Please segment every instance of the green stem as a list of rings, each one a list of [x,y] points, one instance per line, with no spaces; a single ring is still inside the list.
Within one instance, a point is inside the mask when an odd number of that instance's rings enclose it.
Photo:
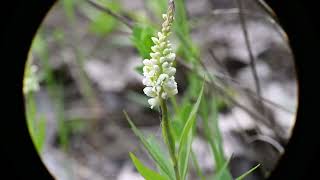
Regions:
[[[175,153],[175,144],[174,139],[171,133],[170,128],[170,123],[169,123],[167,107],[165,99],[160,101],[161,106],[162,124],[162,130],[164,134],[164,138],[169,150],[170,156],[173,162],[174,171],[175,171],[176,180],[180,180],[180,176],[179,171],[177,160]]]

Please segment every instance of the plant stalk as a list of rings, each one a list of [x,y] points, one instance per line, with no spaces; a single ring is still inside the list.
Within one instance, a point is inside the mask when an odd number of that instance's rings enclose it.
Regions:
[[[181,180],[180,177],[178,165],[178,162],[175,154],[175,144],[173,136],[170,130],[170,123],[169,123],[167,107],[166,102],[165,100],[161,100],[160,103],[161,108],[162,126],[162,131],[164,134],[165,143],[167,144],[169,152],[171,159],[173,162],[174,171],[175,171],[176,180]]]

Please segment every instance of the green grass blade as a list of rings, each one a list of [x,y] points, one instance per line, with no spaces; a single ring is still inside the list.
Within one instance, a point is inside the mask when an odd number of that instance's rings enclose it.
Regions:
[[[37,150],[39,153],[42,152],[45,141],[46,133],[46,120],[44,115],[42,115],[39,120],[37,127],[37,130],[35,142]]]
[[[221,168],[214,177],[213,179],[218,180],[231,180],[233,179],[228,176],[226,176],[224,175],[227,170],[228,172],[228,166],[230,162],[232,155],[228,160],[224,162],[223,166]]]
[[[238,180],[242,180],[251,173],[255,170],[261,165],[259,164],[257,165],[249,170],[249,171],[246,172],[242,175],[235,179]]]
[[[162,176],[153,170],[150,169],[144,165],[142,163],[134,154],[130,152],[129,155],[130,153],[130,158],[131,158],[136,168],[143,177],[147,180],[168,180],[168,179]]]
[[[127,113],[124,110],[124,114],[130,125],[135,135],[139,138],[143,145],[146,149],[152,158],[156,163],[162,170],[164,172],[171,178],[169,179],[174,179],[173,167],[171,163],[168,159],[164,157],[163,153],[159,151],[159,149],[151,144],[137,128],[131,120]]]
[[[188,167],[188,162],[191,149],[192,142],[193,136],[193,127],[195,123],[196,119],[196,115],[201,102],[204,86],[205,85],[203,85],[197,100],[191,111],[189,115],[189,117],[183,129],[179,145],[178,158],[179,170],[181,178],[184,180],[186,176]]]

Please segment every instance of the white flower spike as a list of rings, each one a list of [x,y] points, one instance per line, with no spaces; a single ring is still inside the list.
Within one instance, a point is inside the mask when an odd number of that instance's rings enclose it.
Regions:
[[[146,86],[143,90],[146,95],[151,98],[148,101],[152,109],[159,106],[161,99],[166,99],[178,93],[176,80],[174,76],[176,72],[176,68],[172,66],[176,56],[177,55],[173,52],[171,43],[168,39],[170,34],[172,23],[174,19],[174,6],[170,6],[167,13],[162,16],[164,20],[161,32],[158,32],[157,37],[153,37],[151,38],[154,44],[151,48],[152,52],[150,53],[151,59],[146,59],[142,62],[144,63],[143,72],[144,78],[142,83]]]

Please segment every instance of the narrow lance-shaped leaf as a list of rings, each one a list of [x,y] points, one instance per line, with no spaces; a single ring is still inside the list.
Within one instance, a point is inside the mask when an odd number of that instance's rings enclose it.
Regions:
[[[232,157],[231,155],[230,158],[226,161],[224,163],[222,167],[221,168],[214,177],[213,179],[218,180],[231,180],[233,179],[229,176],[226,176],[224,175],[227,170],[228,172],[228,166]]]
[[[172,179],[174,179],[173,168],[169,160],[165,158],[164,157],[162,153],[159,153],[159,150],[156,150],[155,147],[150,144],[143,135],[137,128],[131,120],[127,113],[124,110],[124,114],[130,125],[133,131],[138,138],[139,138],[143,145],[151,156],[152,158],[162,170],[164,172]]]
[[[168,157],[166,153],[165,155],[158,143],[154,135],[152,135],[147,138],[147,142],[152,146],[155,152],[155,153],[163,155],[163,158],[168,159]],[[169,179],[171,178],[160,168],[158,164],[157,163],[157,167],[159,171],[159,173]],[[174,174],[173,167],[169,170],[173,170],[169,173]],[[171,166],[171,164],[168,164],[168,166]],[[170,162],[168,161],[168,163],[172,163]]]
[[[147,180],[168,180],[168,179],[162,176],[156,172],[154,170],[150,169],[144,165],[142,163],[133,153],[128,153],[130,154],[130,158],[131,158],[136,168],[143,177]]]
[[[242,175],[235,179],[238,180],[242,180],[251,173],[255,170],[261,165],[259,164],[257,165],[248,171],[246,172]]]
[[[200,93],[196,102],[192,109],[191,113],[190,111],[189,117],[183,129],[179,145],[178,157],[179,171],[181,178],[184,180],[186,176],[188,167],[189,157],[191,149],[192,142],[193,136],[193,132],[192,130],[195,123],[196,119],[197,112],[200,105],[201,100],[203,92],[204,86],[203,84]]]

